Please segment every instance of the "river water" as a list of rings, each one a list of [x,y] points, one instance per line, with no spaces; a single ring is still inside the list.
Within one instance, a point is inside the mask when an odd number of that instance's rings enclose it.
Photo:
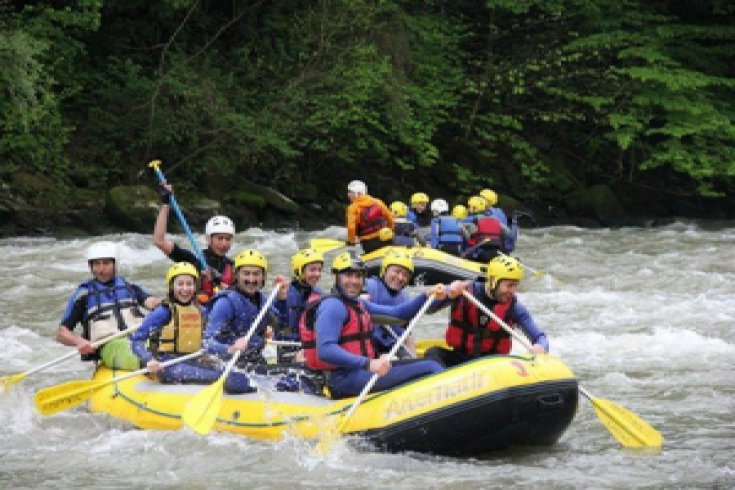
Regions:
[[[590,229],[553,227],[523,231],[516,252],[526,264],[544,273],[537,276],[528,273],[519,295],[551,339],[551,351],[574,369],[582,384],[597,397],[609,399],[639,415],[663,433],[666,445],[660,453],[643,453],[622,449],[604,428],[588,402],[582,398],[577,416],[558,444],[548,448],[521,448],[480,459],[462,459],[410,454],[384,454],[358,450],[340,442],[326,459],[310,455],[310,446],[302,441],[263,442],[215,432],[204,438],[189,430],[173,432],[141,431],[103,414],[91,415],[84,406],[45,418],[34,411],[33,395],[36,390],[69,380],[89,378],[91,366],[72,360],[52,371],[33,374],[0,398],[0,488],[236,488],[328,487],[333,488],[490,488],[510,485],[537,488],[735,488],[735,225],[729,222],[710,227],[692,222],[678,222],[661,228]],[[0,253],[5,261],[0,276],[7,290],[0,296],[0,374],[19,373],[69,352],[52,340],[65,303],[77,284],[88,276],[83,250],[98,238],[120,241],[122,275],[162,295],[167,260],[152,246],[149,235],[125,234],[68,240],[48,238],[15,238],[0,240]],[[237,235],[234,249],[257,247],[269,257],[271,272],[288,274],[290,255],[313,237],[339,238],[344,229],[333,227],[317,233],[267,231],[253,228]],[[447,311],[426,318],[418,328],[419,338],[442,336]]]

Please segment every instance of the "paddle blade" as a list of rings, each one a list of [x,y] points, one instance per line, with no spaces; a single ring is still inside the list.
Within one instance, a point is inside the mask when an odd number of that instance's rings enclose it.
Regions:
[[[323,253],[339,248],[345,247],[346,246],[344,242],[339,240],[322,238],[317,238],[309,240],[309,247],[318,250]]]
[[[0,394],[7,392],[11,386],[19,382],[24,379],[28,375],[25,373],[20,373],[13,375],[0,377]]]
[[[663,443],[663,437],[659,432],[642,419],[635,414],[609,400],[590,397],[589,398],[599,418],[611,434],[625,447],[638,448],[660,448]]]
[[[198,392],[187,404],[181,416],[183,423],[200,434],[205,435],[209,433],[214,425],[221,409],[223,398],[223,390],[225,378],[223,375],[219,380]]]
[[[98,389],[103,387],[109,383],[97,381],[91,381],[75,380],[40,390],[35,395],[35,405],[39,413],[45,416],[53,414],[71,408],[84,402]]]
[[[312,455],[324,457],[330,453],[333,447],[341,438],[341,426],[344,419],[343,417],[338,420],[331,418],[327,424],[320,432],[320,438],[316,445],[312,451]]]

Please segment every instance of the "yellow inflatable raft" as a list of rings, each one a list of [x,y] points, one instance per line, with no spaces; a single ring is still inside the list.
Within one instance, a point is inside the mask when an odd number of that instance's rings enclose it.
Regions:
[[[556,357],[541,354],[535,358],[524,356],[492,356],[474,361],[384,392],[369,395],[343,428],[348,435],[358,435],[385,451],[411,451],[450,455],[476,455],[514,445],[549,445],[555,443],[566,429],[575,415],[578,399],[577,381],[571,370]],[[349,408],[353,399],[334,400],[310,394],[275,391],[256,377],[259,387],[258,393],[226,396],[214,430],[232,432],[259,439],[278,439],[288,435],[304,438],[318,438],[321,431],[337,422],[337,417]],[[176,430],[182,427],[180,415],[188,400],[201,389],[201,385],[165,385],[140,375],[108,386],[95,393],[90,402],[91,411],[106,413],[146,429]],[[108,380],[116,374],[103,366],[94,375],[96,381]]]
[[[368,270],[368,275],[378,275],[383,257],[392,250],[397,249],[412,255],[415,269],[413,277],[413,284],[425,284],[448,283],[454,280],[472,280],[485,274],[487,264],[482,264],[427,247],[415,247],[409,248],[403,247],[392,246],[379,249],[362,256]]]

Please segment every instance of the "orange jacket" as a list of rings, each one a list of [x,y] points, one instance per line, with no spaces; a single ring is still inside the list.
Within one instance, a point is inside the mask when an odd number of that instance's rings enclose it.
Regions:
[[[357,236],[357,231],[363,210],[375,204],[381,209],[383,216],[387,222],[386,226],[393,230],[393,215],[384,203],[380,199],[374,198],[369,195],[359,195],[347,208],[346,216],[347,222],[347,241],[352,244],[356,243],[356,238],[363,240],[371,239],[378,236],[380,232],[369,233],[363,236]]]

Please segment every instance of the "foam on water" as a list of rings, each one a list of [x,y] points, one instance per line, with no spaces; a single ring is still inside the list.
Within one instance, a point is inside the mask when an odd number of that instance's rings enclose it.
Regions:
[[[91,366],[71,360],[52,372],[31,376],[0,396],[0,459],[0,486],[11,488],[115,486],[114,481],[133,488],[154,485],[193,487],[313,487],[478,488],[496,485],[596,488],[735,486],[731,456],[735,447],[735,425],[731,416],[735,408],[735,329],[731,328],[735,319],[735,227],[715,229],[684,221],[653,229],[634,228],[590,230],[574,227],[552,227],[521,231],[517,253],[526,264],[545,273],[540,278],[528,273],[519,297],[549,336],[553,352],[570,366],[587,389],[634,412],[665,433],[667,444],[659,455],[623,452],[585,401],[581,401],[577,417],[558,445],[546,448],[517,449],[483,458],[460,459],[411,454],[388,455],[364,449],[358,452],[347,440],[336,443],[328,458],[316,458],[310,453],[314,443],[292,438],[273,443],[214,433],[204,438],[189,430],[173,432],[139,431],[104,414],[90,414],[83,406],[46,418],[35,413],[32,396],[36,390],[73,379],[88,379]],[[120,242],[123,276],[158,293],[170,262],[153,246],[150,235],[124,234],[69,240],[16,238],[0,240],[5,266],[0,274],[7,289],[0,302],[0,373],[21,372],[69,352],[52,340],[63,308],[77,284],[89,276],[83,253],[94,240],[109,239]],[[238,232],[231,255],[245,247],[257,247],[269,258],[269,274],[289,274],[290,255],[313,238],[345,239],[345,227],[335,226],[316,232],[276,231],[253,228]],[[417,329],[418,337],[441,337],[447,324],[447,310],[424,319]],[[185,235],[170,235],[174,241],[189,249]],[[102,456],[90,471],[88,453]],[[326,274],[321,284],[328,288],[333,280]],[[195,235],[201,247],[205,242],[202,234]]]

